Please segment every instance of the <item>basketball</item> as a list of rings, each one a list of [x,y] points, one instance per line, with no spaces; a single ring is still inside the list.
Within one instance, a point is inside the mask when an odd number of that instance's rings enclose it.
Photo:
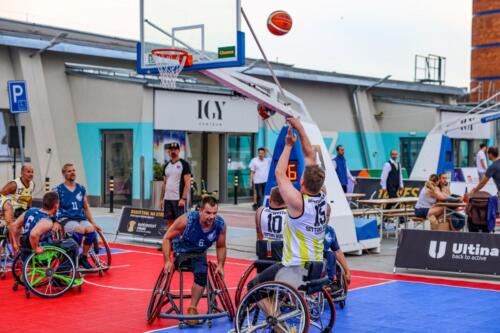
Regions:
[[[284,11],[280,10],[279,11],[275,11],[269,15],[267,22],[268,30],[273,34],[279,36],[284,35],[288,33],[292,27],[292,19],[288,13]]]

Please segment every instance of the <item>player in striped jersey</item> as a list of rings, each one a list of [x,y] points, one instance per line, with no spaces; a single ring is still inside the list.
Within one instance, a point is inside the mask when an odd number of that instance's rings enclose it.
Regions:
[[[302,285],[307,272],[303,265],[308,262],[323,262],[323,252],[325,232],[327,223],[326,214],[326,194],[321,191],[325,177],[325,172],[316,162],[315,153],[302,125],[297,118],[287,118],[290,125],[285,141],[285,146],[278,162],[275,172],[279,190],[287,207],[289,217],[283,232],[283,258],[281,263],[272,266],[265,270],[249,283],[249,288],[259,283],[272,280],[276,280],[286,282],[295,287]],[[306,166],[300,181],[301,191],[297,190],[286,174],[289,158],[293,147],[297,141],[297,137],[293,132],[292,127],[299,133]]]

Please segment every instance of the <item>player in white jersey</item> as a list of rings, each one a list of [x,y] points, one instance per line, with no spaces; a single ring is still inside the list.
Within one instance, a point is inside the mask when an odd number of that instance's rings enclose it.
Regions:
[[[284,200],[282,198],[278,188],[273,187],[270,194],[269,207],[262,206],[257,210],[255,224],[256,222],[257,240],[282,241],[284,225],[288,218],[288,214]]]
[[[314,151],[302,125],[297,118],[287,118],[290,125],[286,138],[284,149],[277,164],[275,173],[278,187],[287,207],[289,217],[283,232],[283,258],[281,263],[273,265],[254,278],[249,284],[249,288],[259,283],[272,280],[276,280],[286,282],[295,287],[302,285],[307,272],[303,265],[308,262],[323,262],[323,244],[327,222],[326,215],[326,195],[321,191],[325,177],[325,172],[316,162]],[[292,127],[297,130],[300,137],[306,167],[300,181],[301,191],[296,189],[286,174],[288,163],[292,148],[297,141],[297,137],[293,132]]]
[[[34,171],[32,165],[26,164],[21,167],[21,176],[9,182],[4,186],[0,192],[0,194],[7,196],[10,200],[14,210],[14,215],[16,218],[31,207],[32,203],[32,197],[35,185],[33,181]]]

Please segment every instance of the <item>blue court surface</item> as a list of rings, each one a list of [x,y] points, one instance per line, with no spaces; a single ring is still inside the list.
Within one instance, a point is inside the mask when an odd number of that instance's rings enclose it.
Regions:
[[[500,291],[429,284],[416,282],[392,281],[386,283],[360,288],[349,292],[347,306],[342,310],[337,307],[337,318],[334,331],[339,333],[350,332],[370,333],[433,332],[500,332]],[[209,330],[206,325],[195,328],[185,328],[181,330],[177,326],[153,331],[170,333],[179,332],[205,333],[210,332],[226,332],[232,327],[232,323],[225,319],[214,321],[214,326]]]

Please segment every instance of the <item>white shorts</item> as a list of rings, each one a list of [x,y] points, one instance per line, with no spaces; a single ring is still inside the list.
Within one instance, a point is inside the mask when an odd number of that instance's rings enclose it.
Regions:
[[[70,236],[72,235],[75,228],[80,226],[83,227],[91,227],[92,225],[89,221],[85,220],[79,221],[70,220],[64,224],[64,232]]]
[[[287,266],[279,269],[280,270],[276,273],[275,280],[277,281],[284,282],[288,284],[297,289],[302,285],[304,285],[304,277],[307,277],[308,273],[306,269],[301,266]]]

